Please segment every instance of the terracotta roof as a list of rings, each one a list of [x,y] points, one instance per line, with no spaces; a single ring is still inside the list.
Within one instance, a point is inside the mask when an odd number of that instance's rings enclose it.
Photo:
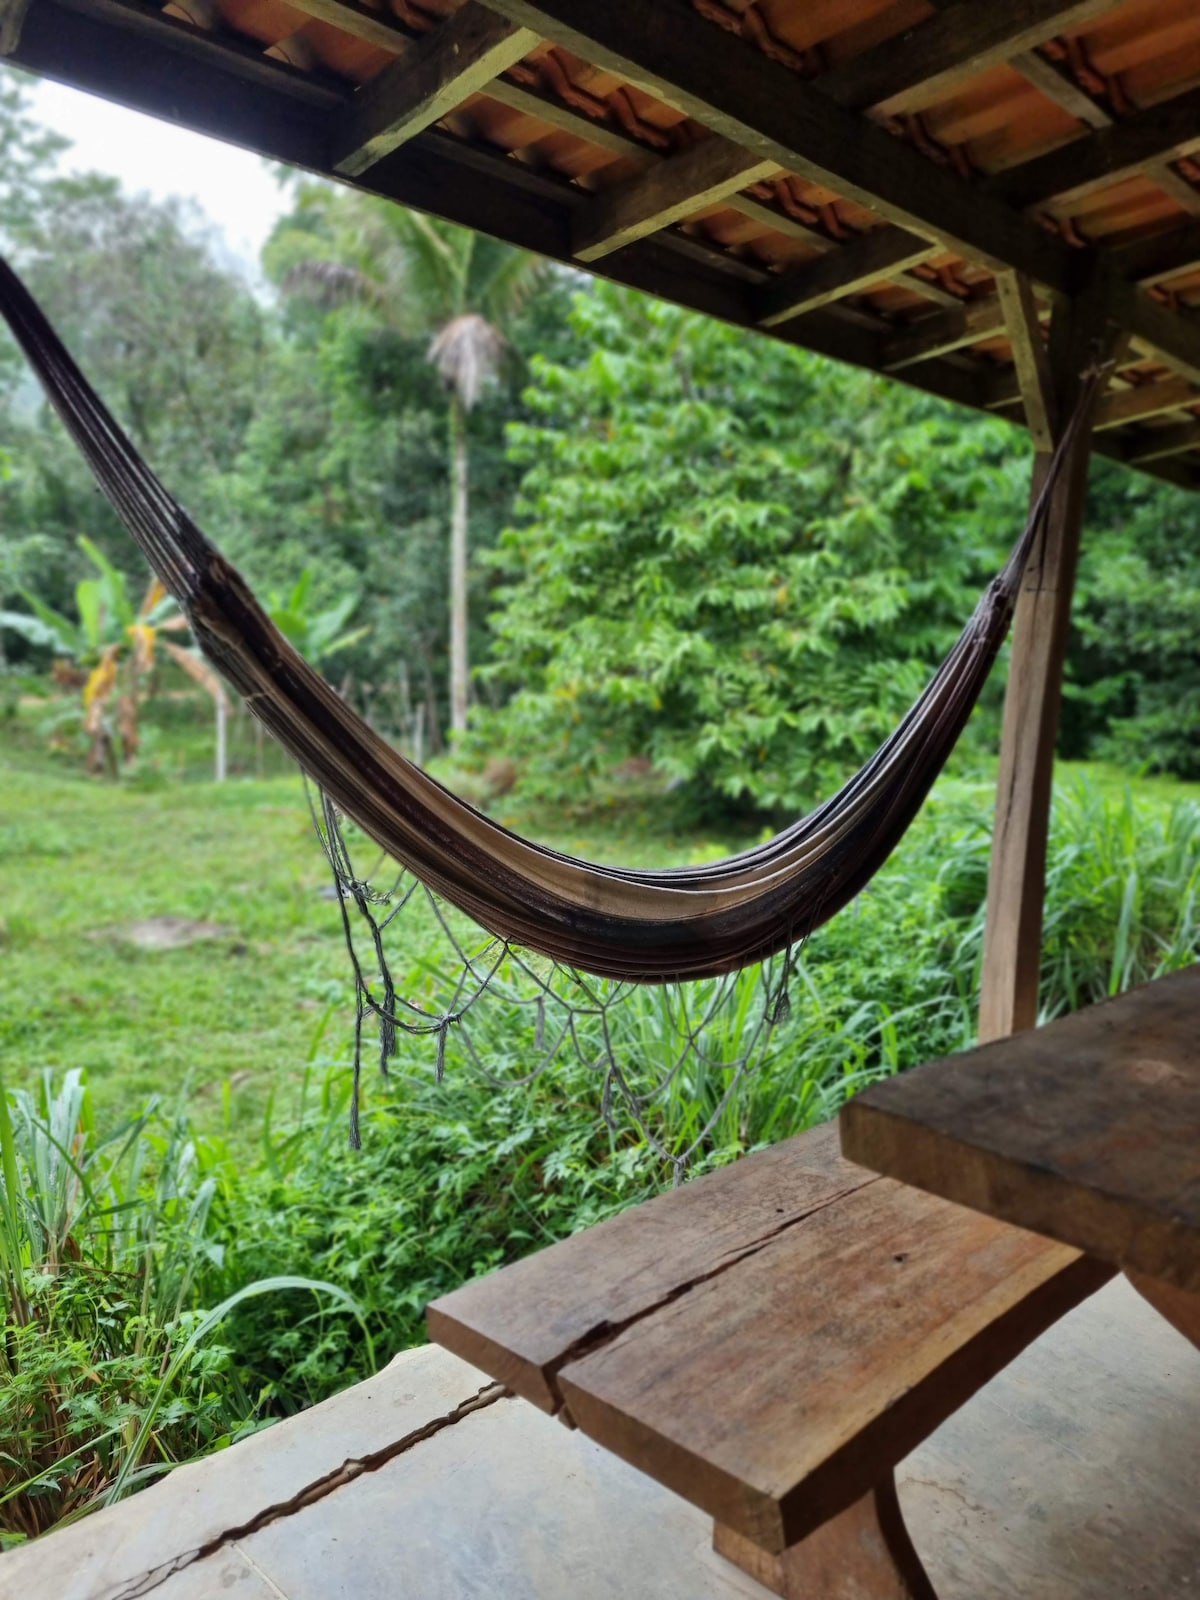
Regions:
[[[1019,421],[1024,416],[996,274],[1018,272],[1037,296],[1044,323],[1054,297],[1099,276],[1113,317],[1132,337],[1096,443],[1101,450],[1190,487],[1200,483],[1200,325],[1191,310],[1200,292],[1200,11],[1193,0],[606,0],[183,0],[32,0],[12,59],[34,70],[509,239],[648,290]]]

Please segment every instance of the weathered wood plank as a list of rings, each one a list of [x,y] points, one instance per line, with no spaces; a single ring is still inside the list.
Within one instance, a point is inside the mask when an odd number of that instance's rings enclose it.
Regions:
[[[502,18],[471,0],[409,49],[403,56],[357,91],[332,133],[333,168],[344,175],[357,176],[416,134],[438,121],[537,45],[537,35]]]
[[[1017,1230],[980,1231],[969,1213],[888,1183],[862,1186],[728,1267],[720,1267],[642,1319],[563,1364],[557,1378],[567,1412],[583,1432],[766,1550],[785,1551],[868,1493],[892,1467],[1059,1315],[1102,1283],[1108,1272],[1080,1256],[1048,1253],[1047,1242]]]
[[[1193,421],[1147,432],[1126,443],[1124,450],[1124,459],[1132,465],[1141,465],[1166,459],[1195,449],[1200,446],[1200,421]]]
[[[751,152],[873,208],[883,219],[932,238],[993,268],[1014,266],[1049,286],[1068,291],[1077,273],[1066,244],[931,163],[878,127],[845,110],[751,44],[714,27],[699,25],[688,0],[658,0],[650,7],[633,0],[487,0],[491,8],[660,97]]]
[[[1133,114],[1110,126],[1091,133],[988,180],[985,186],[990,194],[1018,206],[1033,207],[1052,202],[1066,204],[1138,173],[1149,163],[1176,158],[1200,149],[1200,90],[1193,90]]]
[[[1185,378],[1169,378],[1154,382],[1141,384],[1109,395],[1098,405],[1094,425],[1097,431],[1108,430],[1134,420],[1149,418],[1200,403],[1200,394],[1195,385]]]
[[[776,162],[761,159],[717,136],[706,140],[650,168],[647,172],[601,193],[577,215],[573,239],[574,254],[587,263],[691,215],[734,191],[773,175],[779,170]]]
[[[19,43],[23,21],[31,0],[0,0],[0,57],[11,54]]]
[[[794,1139],[691,1183],[435,1301],[427,1312],[430,1337],[474,1364],[491,1371],[517,1393],[548,1412],[562,1409],[557,1374],[566,1359],[646,1317],[661,1303],[688,1291],[696,1281],[871,1180],[871,1175],[841,1160],[832,1128],[813,1137]]]
[[[893,1477],[889,1472],[876,1489],[780,1555],[770,1554],[744,1536],[717,1522],[714,1527],[713,1549],[785,1600],[916,1600],[936,1600],[935,1592],[913,1545],[902,1516]]]
[[[786,273],[761,292],[756,318],[763,327],[771,327],[870,286],[928,258],[935,250],[927,241],[902,229],[888,227],[866,234],[819,259]]]
[[[1200,1038],[1200,965],[1043,1027],[925,1066],[868,1090],[844,1109],[841,1119],[843,1149],[856,1160],[935,1194],[1071,1244],[1128,1271],[1162,1281],[1188,1293],[1200,1293]]]
[[[1027,425],[1037,451],[1048,452],[1053,450],[1056,409],[1053,378],[1050,368],[1048,349],[1042,335],[1037,305],[1032,286],[1018,274],[1005,272],[996,276],[997,291],[1011,345]]]
[[[1055,489],[1044,533],[1028,563],[1016,611],[1004,711],[989,878],[981,988],[979,1031],[983,1041],[1033,1026],[1037,1016],[1046,849],[1055,742],[1057,737],[1063,668],[1086,491],[1091,426],[1083,426]],[[1081,373],[1096,357],[1096,344],[1104,335],[1105,312],[1098,287],[1080,301],[1057,306],[1052,317],[1050,363],[1054,382],[1056,415],[1062,425],[1073,411]],[[1049,458],[1045,452],[1036,457],[1031,498],[1039,494]]]
[[[998,1226],[894,1184],[863,1182],[860,1170],[838,1160],[827,1130],[817,1130],[715,1173],[446,1296],[428,1310],[431,1336],[543,1408],[558,1411],[589,1435],[767,1551],[781,1552],[872,1490],[895,1462],[1062,1312],[1103,1282],[1109,1270],[1026,1233]]]
[[[906,328],[883,341],[880,351],[880,370],[891,373],[963,347],[983,337],[1004,331],[1006,327],[1005,309],[997,298],[967,303],[956,309],[916,319]]]
[[[1113,9],[1121,0],[994,0],[983,6],[976,0],[956,0],[900,36],[885,40],[834,68],[818,79],[819,87],[840,105],[858,110],[880,105],[895,114],[917,109],[943,96],[975,76],[1056,35],[1073,31]]]

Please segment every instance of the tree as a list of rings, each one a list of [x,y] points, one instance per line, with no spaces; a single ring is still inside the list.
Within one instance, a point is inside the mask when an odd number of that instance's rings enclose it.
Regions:
[[[1200,504],[1194,496],[1105,462],[1095,463],[1068,655],[1062,742],[1067,755],[1108,758],[1128,767],[1170,772],[1182,778],[1200,779],[1200,646],[1195,619],[1200,615]]]
[[[1022,448],[1012,430],[861,374],[601,284],[578,297],[572,319],[580,354],[570,366],[535,360],[527,402],[537,420],[510,428],[513,452],[525,469],[516,524],[502,536],[495,558],[508,582],[498,591],[492,680],[513,696],[479,733],[525,755],[525,785],[560,798],[629,757],[643,757],[710,811],[731,803],[770,812],[807,808],[849,773],[890,731],[957,632],[1023,519]]]
[[[469,473],[468,420],[486,386],[498,376],[509,343],[503,328],[535,289],[541,266],[534,257],[467,230],[358,195],[335,196],[323,187],[311,186],[301,192],[298,216],[277,233],[268,248],[268,261],[287,289],[310,294],[327,305],[352,300],[373,309],[396,329],[430,337],[428,355],[448,398],[450,485],[450,626],[451,730],[457,734],[466,729],[470,674],[468,639]]]
[[[0,63],[0,248],[10,252],[16,249],[39,217],[46,187],[53,179],[58,157],[69,147],[68,141],[36,124],[30,117],[26,75]]]
[[[152,579],[137,610],[129,598],[124,574],[116,569],[87,537],[79,541],[96,574],[75,587],[76,619],[65,616],[28,591],[21,591],[29,612],[0,611],[0,629],[15,632],[37,648],[49,649],[66,669],[57,675],[64,685],[82,689],[82,730],[88,741],[87,769],[116,775],[121,763],[131,760],[139,748],[138,715],[145,682],[153,668],[156,637],[162,629],[186,626],[159,580]]]
[[[195,215],[177,203],[127,197],[113,179],[92,175],[50,179],[42,188],[38,208],[23,224],[17,260],[31,287],[106,401],[171,490],[204,523],[215,506],[214,490],[237,457],[258,397],[266,346],[262,311],[239,275],[220,267]],[[0,455],[8,464],[0,479],[0,605],[23,585],[62,610],[87,570],[76,537],[82,532],[131,579],[144,571],[133,545],[95,489],[91,474],[23,368],[6,403],[0,393]]]

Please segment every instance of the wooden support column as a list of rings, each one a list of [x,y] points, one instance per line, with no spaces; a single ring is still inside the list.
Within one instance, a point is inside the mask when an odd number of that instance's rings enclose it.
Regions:
[[[899,1506],[893,1475],[889,1472],[874,1490],[781,1554],[770,1553],[719,1521],[714,1527],[714,1550],[784,1600],[902,1600],[938,1600],[911,1540]]]
[[[0,0],[0,57],[12,54],[19,44],[23,21],[31,0]]]
[[[1037,1019],[1047,836],[1064,660],[1086,492],[1091,433],[1091,418],[1077,434],[1054,491],[1045,528],[1028,561],[1015,616],[1011,660],[1005,703],[989,878],[978,1035],[983,1043],[1033,1026]],[[1000,282],[1023,400],[1039,448],[1034,462],[1032,496],[1037,498],[1051,457],[1049,446],[1072,415],[1083,371],[1108,350],[1103,298],[1096,286],[1054,308],[1048,359],[1044,358],[1031,287],[1013,275]]]

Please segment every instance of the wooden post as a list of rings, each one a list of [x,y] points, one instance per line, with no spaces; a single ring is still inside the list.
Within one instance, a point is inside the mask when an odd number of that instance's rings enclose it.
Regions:
[[[0,57],[12,54],[18,46],[25,16],[31,0],[0,0]]]
[[[215,697],[216,734],[215,746],[214,777],[216,782],[221,783],[225,781],[227,776],[227,717],[228,703],[223,693]]]
[[[911,1541],[901,1513],[892,1473],[888,1473],[871,1493],[825,1523],[798,1544],[775,1556],[720,1522],[714,1524],[714,1550],[784,1600],[938,1600]]]
[[[1058,730],[1063,668],[1086,492],[1091,429],[1090,418],[1079,432],[1054,490],[1045,529],[1029,558],[1016,611],[1004,713],[989,880],[978,1036],[983,1043],[1035,1025],[1037,1019],[1046,852],[1055,743]],[[1002,275],[999,283],[1027,415],[1038,447],[1033,470],[1032,495],[1039,493],[1051,455],[1051,447],[1073,411],[1082,372],[1106,352],[1104,310],[1099,288],[1089,288],[1073,300],[1055,304],[1048,357],[1044,355],[1032,292],[1016,275]]]

